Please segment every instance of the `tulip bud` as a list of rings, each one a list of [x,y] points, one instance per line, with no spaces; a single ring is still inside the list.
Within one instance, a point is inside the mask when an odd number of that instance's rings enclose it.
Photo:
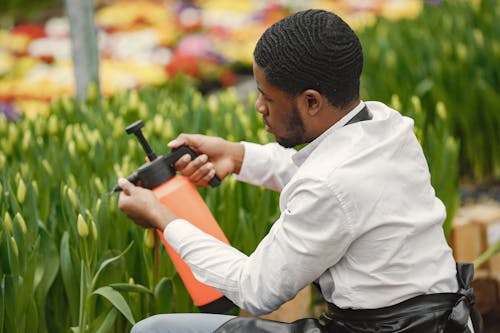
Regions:
[[[85,153],[87,150],[87,143],[81,131],[82,130],[75,132],[76,146],[79,151],[83,153]]]
[[[4,216],[4,223],[7,229],[11,234],[13,229],[12,226],[12,219],[9,213],[7,211]]]
[[[25,234],[27,233],[27,227],[24,219],[20,213],[18,212],[17,211],[15,218],[18,222],[21,229],[24,235]]]
[[[92,234],[95,241],[97,241],[98,237],[98,232],[96,224],[92,218],[91,220]]]
[[[48,122],[48,134],[52,136],[56,135],[58,131],[58,122],[57,118],[54,114],[50,116]]]
[[[87,237],[89,233],[89,229],[86,223],[81,214],[79,214],[77,220],[77,225],[78,235],[79,233],[80,237],[85,238]]]
[[[100,210],[102,202],[100,198],[98,200],[97,198],[95,211],[97,214]]]
[[[458,43],[456,46],[456,50],[458,59],[462,62],[465,62],[467,59],[467,53],[468,55],[467,47],[462,43]]]
[[[484,36],[482,31],[476,28],[476,29],[473,30],[473,33],[474,39],[479,49],[484,47]]]
[[[128,283],[131,285],[135,284],[135,282],[133,278],[134,277],[130,277]]]
[[[6,160],[5,154],[4,156],[0,151],[0,170],[3,170],[5,166]]]
[[[139,106],[139,97],[137,91],[133,90],[132,90],[129,95],[128,105],[130,111],[137,111]]]
[[[401,104],[399,96],[397,94],[393,94],[391,97],[391,101],[390,104],[391,108],[392,108],[398,111],[401,109]]]
[[[68,144],[68,150],[70,154],[70,155],[72,158],[76,158],[77,154],[76,153],[76,146],[74,142],[75,141],[70,141]]]
[[[395,67],[397,60],[397,56],[395,52],[391,50],[389,50],[385,55],[385,61],[388,67],[391,68],[395,68]]]
[[[422,109],[421,102],[420,98],[416,96],[412,96],[411,98],[411,102],[415,111],[416,114],[420,114],[422,113]]]
[[[10,240],[12,251],[14,255],[14,256],[18,257],[19,256],[19,252],[16,240],[15,239],[12,235],[10,238]]]
[[[32,182],[32,187],[34,191],[36,196],[38,196],[39,193],[38,184],[34,179]]]
[[[95,177],[97,178],[94,178],[94,182],[98,193],[104,193],[105,191],[105,189],[102,181],[99,177]]]
[[[17,142],[18,140],[19,134],[19,130],[17,124],[11,123],[9,125],[9,138],[11,141],[12,142]]]
[[[77,182],[73,174],[70,174],[68,178],[69,183],[69,187],[76,189],[78,186]]]
[[[6,138],[2,138],[4,139],[0,140],[0,145],[2,148],[3,153],[7,156],[11,155],[13,151],[12,141],[11,141]]]
[[[43,160],[42,161],[42,165],[44,168],[48,176],[51,177],[53,174],[53,170],[51,166],[47,160],[45,159]]]
[[[67,189],[67,193],[66,193],[71,203],[73,208],[76,210],[78,207],[78,200],[76,195],[74,191],[69,187]]]
[[[21,146],[22,146],[23,151],[27,151],[32,143],[32,136],[31,132],[27,131],[25,132],[24,132]]]
[[[20,170],[23,177],[28,177],[30,174],[30,170],[31,170],[30,166],[26,163],[22,163],[20,166]]]
[[[26,186],[23,180],[21,178],[19,182],[18,181],[17,195],[17,199],[20,204],[23,204],[25,200],[26,194]]]
[[[442,120],[446,120],[447,116],[446,106],[445,105],[442,101],[438,101],[436,105],[436,111],[438,115]]]
[[[154,248],[155,244],[155,238],[154,229],[145,229],[144,232],[144,243],[145,247],[149,249]]]

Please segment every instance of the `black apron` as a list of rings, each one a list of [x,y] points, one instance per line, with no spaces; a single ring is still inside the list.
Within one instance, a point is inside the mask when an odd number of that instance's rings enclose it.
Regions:
[[[441,293],[417,296],[392,306],[376,309],[361,310],[341,309],[332,304],[328,304],[329,311],[318,319],[312,318],[304,318],[291,323],[285,323],[257,318],[239,317],[230,320],[217,329],[214,333],[227,333],[232,332],[247,333],[366,333],[370,332],[391,333],[472,333],[468,326],[468,320],[471,319],[475,333],[479,333],[483,330],[481,317],[475,305],[475,300],[472,288],[470,286],[473,276],[473,265],[457,263],[457,278],[460,289],[455,293]]]

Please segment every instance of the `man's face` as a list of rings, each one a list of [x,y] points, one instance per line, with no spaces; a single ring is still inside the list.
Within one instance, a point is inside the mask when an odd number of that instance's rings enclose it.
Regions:
[[[305,137],[305,131],[304,124],[299,111],[296,101],[287,94],[267,82],[264,71],[258,65],[254,64],[253,68],[255,80],[260,93],[255,104],[256,109],[262,116],[266,131],[273,134],[277,142],[286,148],[290,148],[308,141]]]

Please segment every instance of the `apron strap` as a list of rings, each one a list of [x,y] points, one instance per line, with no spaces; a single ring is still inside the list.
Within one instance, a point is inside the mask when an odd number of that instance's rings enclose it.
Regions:
[[[362,121],[371,120],[372,118],[372,116],[365,105],[361,111],[360,111],[343,126],[345,126],[358,122]]]
[[[475,298],[471,284],[474,274],[474,268],[472,263],[456,263],[457,275],[457,279],[459,287],[457,294],[459,297],[452,310],[448,318],[447,327],[447,331],[452,332],[457,332],[464,329],[467,325],[470,316],[475,332],[482,332],[482,320],[480,314],[475,305],[476,303]]]

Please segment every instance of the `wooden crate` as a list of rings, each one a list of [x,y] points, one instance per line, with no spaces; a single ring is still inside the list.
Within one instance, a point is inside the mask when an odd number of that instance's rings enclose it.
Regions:
[[[461,207],[453,223],[451,237],[451,243],[455,259],[460,262],[471,262],[495,243],[500,240],[500,203],[492,201]],[[487,268],[491,275],[500,277],[500,254],[497,254],[486,263],[482,268]]]

